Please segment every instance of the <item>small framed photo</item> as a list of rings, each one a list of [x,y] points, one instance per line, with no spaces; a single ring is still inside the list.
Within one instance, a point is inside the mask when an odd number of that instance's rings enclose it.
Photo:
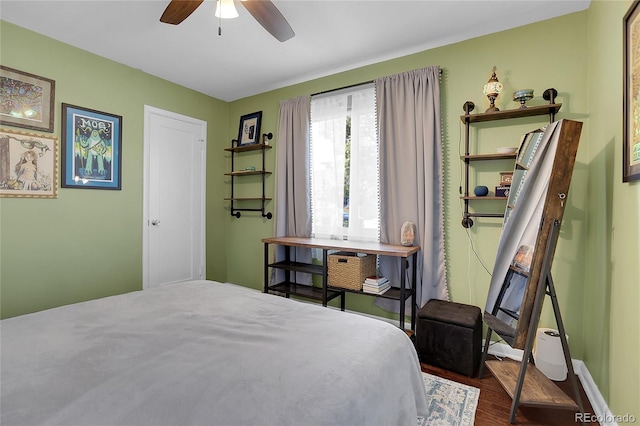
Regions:
[[[54,126],[54,113],[55,81],[50,79],[0,65],[0,123],[7,125],[46,132],[53,132]]]
[[[56,198],[57,198],[58,176],[58,158],[57,137],[23,132],[5,129],[0,129],[0,197]]]
[[[259,143],[260,135],[262,111],[244,115],[240,119],[238,140],[237,144],[238,146],[249,145]]]
[[[640,180],[640,119],[640,80],[640,2],[635,0],[624,17],[624,36],[623,40],[624,48],[624,69],[624,100],[623,104],[624,110],[623,118],[624,124],[623,151],[623,182]]]
[[[71,188],[121,190],[122,146],[122,120],[121,116],[63,103],[62,108],[62,187]]]

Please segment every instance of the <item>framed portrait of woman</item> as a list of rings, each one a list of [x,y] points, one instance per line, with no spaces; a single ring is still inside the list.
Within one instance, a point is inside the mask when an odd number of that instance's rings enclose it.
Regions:
[[[49,135],[42,135],[6,129],[2,128],[0,132],[0,197],[53,198],[57,198],[58,176],[58,154],[57,137]]]

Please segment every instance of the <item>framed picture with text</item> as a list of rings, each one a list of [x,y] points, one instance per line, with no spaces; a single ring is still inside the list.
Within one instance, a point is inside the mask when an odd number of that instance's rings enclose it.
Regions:
[[[244,115],[240,118],[239,133],[237,143],[238,146],[249,145],[259,143],[260,135],[262,111]]]
[[[623,182],[640,180],[640,6],[640,2],[635,0],[624,17],[623,43],[624,47],[623,59],[624,87],[623,86],[624,97],[623,106],[624,110],[623,119],[624,125],[623,148]]]
[[[122,150],[122,120],[121,116],[63,103],[62,108],[62,187],[69,188],[121,190]]]
[[[50,79],[0,65],[0,123],[7,125],[46,132],[53,132],[54,126],[54,113],[55,81]]]

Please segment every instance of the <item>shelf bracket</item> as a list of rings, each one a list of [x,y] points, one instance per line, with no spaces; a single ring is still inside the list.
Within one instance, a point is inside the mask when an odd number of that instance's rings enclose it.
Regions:
[[[263,145],[268,145],[267,141],[272,140],[273,136],[274,135],[270,132],[268,133],[264,133],[262,136],[262,141]]]

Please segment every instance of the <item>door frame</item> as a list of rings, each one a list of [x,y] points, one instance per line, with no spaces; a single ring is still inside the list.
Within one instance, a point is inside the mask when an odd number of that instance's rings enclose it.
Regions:
[[[150,138],[151,130],[151,125],[150,120],[151,116],[159,116],[180,121],[199,126],[202,130],[203,150],[202,163],[201,163],[203,175],[200,198],[201,204],[201,218],[200,229],[203,236],[201,243],[200,275],[203,280],[206,275],[206,169],[207,145],[206,141],[207,133],[207,122],[202,120],[147,105],[144,105],[143,156],[143,200],[142,235],[143,239],[142,244],[143,249],[142,258],[142,278],[143,290],[149,288],[149,269],[150,265],[149,250],[149,234],[150,220],[149,216],[150,204],[150,148],[151,142]]]

